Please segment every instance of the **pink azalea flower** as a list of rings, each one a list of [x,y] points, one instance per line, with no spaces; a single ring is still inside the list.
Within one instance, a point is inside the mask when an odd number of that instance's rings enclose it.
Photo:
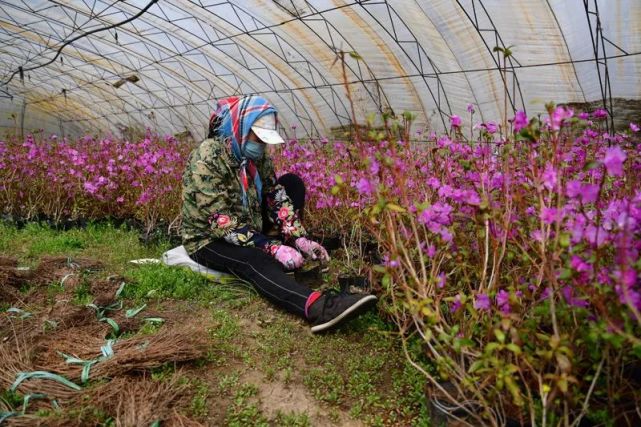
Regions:
[[[558,214],[558,210],[555,208],[552,208],[546,207],[542,209],[541,218],[545,224],[551,224],[558,220],[559,215]]]
[[[359,193],[363,195],[370,196],[373,192],[373,190],[371,182],[365,178],[360,178],[358,182],[356,184],[356,188]]]
[[[618,146],[614,146],[607,149],[603,162],[609,175],[614,176],[623,176],[623,164],[627,157],[626,153]]]
[[[436,249],[434,245],[432,244],[426,248],[426,251],[425,251],[428,257],[433,258],[436,254]]]
[[[458,311],[462,306],[461,295],[459,294],[457,294],[451,304],[450,309],[451,313],[454,313]]]
[[[90,194],[94,194],[97,192],[98,188],[98,187],[90,182],[85,182],[83,185],[84,190]]]
[[[393,268],[395,268],[399,266],[400,264],[398,260],[396,259],[390,259],[388,254],[385,254],[383,257],[383,265]]]
[[[603,119],[607,117],[608,116],[608,112],[604,109],[600,108],[596,110],[595,110],[592,115],[594,119]]]
[[[374,160],[373,160],[370,165],[369,170],[372,175],[377,175],[380,169],[380,165],[378,161]]]
[[[572,199],[577,198],[581,195],[582,188],[582,184],[580,181],[576,180],[571,180],[566,183],[566,196]]]
[[[537,229],[538,230],[533,230],[530,237],[535,241],[539,242],[543,241],[543,235],[542,231]]]
[[[451,126],[455,128],[460,128],[462,123],[462,122],[461,118],[457,115],[452,115],[450,118]]]
[[[583,184],[581,187],[581,198],[584,203],[596,203],[599,193],[599,184]]]
[[[583,299],[575,297],[575,293],[571,286],[566,286],[561,289],[561,291],[567,303],[572,306],[581,308],[585,308],[589,306],[588,302]]]
[[[491,301],[488,295],[484,294],[478,294],[475,298],[474,304],[474,308],[480,311],[489,311],[491,307]]]
[[[564,121],[572,117],[574,114],[573,110],[562,106],[558,106],[554,111],[551,116],[550,121],[551,128],[554,130],[559,130],[561,127]]]
[[[493,134],[497,132],[498,128],[497,124],[495,122],[491,121],[488,122],[484,124],[487,131],[489,134]]]
[[[440,229],[439,233],[444,242],[451,242],[453,238],[453,236],[451,232],[446,228],[441,228],[441,231]]]
[[[580,256],[573,255],[570,262],[570,265],[575,271],[580,272],[587,272],[591,270],[590,264],[589,264],[579,257]]]
[[[522,129],[528,125],[528,120],[527,116],[525,112],[521,110],[517,111],[513,122],[514,128],[514,132],[518,132]]]
[[[632,132],[636,132],[635,133],[640,131],[640,127],[636,124],[634,123],[630,123],[630,128]]]
[[[549,190],[553,190],[557,185],[557,173],[555,169],[551,163],[547,163],[542,176],[543,181],[543,185]]]
[[[511,309],[509,301],[510,293],[502,289],[497,293],[496,298],[496,303],[497,305],[503,313],[507,314],[511,312]]]
[[[475,112],[474,105],[470,103],[468,103],[467,106],[467,112],[471,114],[473,114]]]
[[[444,287],[446,283],[446,277],[444,272],[440,272],[437,278],[437,282],[436,284],[439,289],[445,288]]]

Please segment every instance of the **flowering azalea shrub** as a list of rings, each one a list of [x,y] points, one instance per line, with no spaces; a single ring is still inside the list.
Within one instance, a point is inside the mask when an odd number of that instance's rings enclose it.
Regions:
[[[144,139],[134,142],[111,138],[97,139],[88,135],[72,142],[55,136],[40,141],[29,135],[24,142],[14,140],[0,141],[0,200],[4,213],[17,218],[29,219],[40,216],[45,216],[57,221],[70,218],[99,219],[107,217],[116,218],[134,217],[143,221],[149,230],[161,220],[168,222],[174,220],[180,213],[180,181],[188,154],[193,147],[170,137],[161,138],[148,132]]]
[[[640,418],[641,391],[641,259],[641,162],[639,126],[631,124],[628,132],[609,136],[601,126],[606,112],[576,114],[565,107],[550,107],[548,116],[539,120],[519,111],[509,123],[485,122],[464,130],[461,118],[453,115],[449,135],[422,135],[420,141],[404,142],[377,134],[372,142],[293,141],[279,148],[275,160],[278,171],[296,173],[306,181],[308,212],[305,219],[311,229],[347,235],[346,248],[359,248],[362,240],[375,239],[382,254],[382,263],[372,267],[382,286],[382,308],[397,325],[407,346],[418,336],[425,358],[411,361],[431,383],[430,397],[471,425],[504,425],[509,418],[522,424],[578,426],[584,420],[632,425]],[[180,210],[180,180],[191,145],[149,134],[137,142],[87,137],[74,141],[55,139],[0,142],[0,195],[4,213],[27,219],[45,214],[54,219],[72,218],[137,217],[149,226],[177,218]],[[409,358],[415,354],[404,347]]]
[[[609,135],[601,128],[604,111],[577,115],[569,109],[551,106],[547,117],[530,119],[521,111],[509,122],[509,135],[499,123],[482,123],[472,129],[474,140],[464,137],[460,119],[453,116],[450,136],[431,135],[427,141],[411,143],[386,141],[345,144],[320,143],[319,148],[297,143],[284,148],[282,166],[291,167],[306,180],[312,205],[321,211],[313,214],[329,225],[337,211],[349,225],[363,227],[376,238],[384,254],[384,264],[376,266],[389,302],[388,310],[404,337],[419,336],[432,366],[412,361],[430,381],[432,396],[470,425],[505,425],[508,419],[528,425],[578,425],[583,420],[633,425],[639,420],[641,351],[641,257],[641,163],[638,128],[634,123],[625,134]]]

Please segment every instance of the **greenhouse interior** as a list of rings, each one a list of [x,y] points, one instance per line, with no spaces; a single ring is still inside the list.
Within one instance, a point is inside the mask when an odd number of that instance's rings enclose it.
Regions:
[[[236,0],[0,0],[0,426],[25,426],[641,426],[641,0]]]

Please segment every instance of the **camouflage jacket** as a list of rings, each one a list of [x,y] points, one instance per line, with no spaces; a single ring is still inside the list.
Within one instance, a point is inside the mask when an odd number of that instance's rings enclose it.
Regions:
[[[263,224],[261,209],[261,201],[253,184],[248,188],[248,205],[243,206],[241,185],[239,175],[239,163],[230,152],[223,141],[218,139],[205,139],[191,154],[183,176],[182,239],[187,252],[192,254],[217,238],[237,245],[258,247],[273,255],[281,241],[272,239],[262,234]],[[263,184],[263,197],[270,222],[279,228],[281,237],[286,243],[298,237],[306,236],[306,232],[293,208],[293,204],[282,186],[277,183],[272,160],[266,154],[256,165]]]

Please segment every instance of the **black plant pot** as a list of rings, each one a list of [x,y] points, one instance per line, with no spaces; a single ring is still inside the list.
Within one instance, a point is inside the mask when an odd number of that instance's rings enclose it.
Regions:
[[[466,418],[466,410],[456,406],[435,394],[426,394],[431,424],[435,426],[448,426],[451,422],[455,422],[457,418]],[[444,388],[451,395],[456,396],[457,392],[455,386],[449,381],[440,382],[440,386]]]
[[[50,224],[51,227],[59,231],[66,231],[74,229],[85,229],[87,226],[87,221],[83,219],[79,219],[75,220],[68,218],[61,220],[57,222],[51,221]]]
[[[368,242],[363,244],[361,248],[363,256],[366,262],[373,264],[382,264],[382,258],[379,251],[378,244],[375,242]]]
[[[310,239],[319,243],[328,251],[333,251],[342,248],[342,242],[341,237],[335,236],[312,234],[310,237]]]
[[[471,403],[466,409],[454,405],[446,400],[434,395],[430,397],[428,394],[427,398],[431,425],[438,426],[460,425],[457,419],[466,419],[469,412],[475,413],[479,413],[480,408]],[[526,426],[516,419],[508,417],[505,421],[504,427],[524,427]],[[441,382],[441,386],[452,395],[456,395],[456,389],[450,381]]]
[[[370,291],[370,284],[368,279],[364,276],[356,276],[342,275],[338,277],[339,286],[342,291],[353,293],[364,293]]]
[[[321,268],[318,264],[314,266],[306,269],[299,269],[294,272],[294,277],[297,282],[304,285],[311,287],[316,287],[320,284],[321,278]]]

